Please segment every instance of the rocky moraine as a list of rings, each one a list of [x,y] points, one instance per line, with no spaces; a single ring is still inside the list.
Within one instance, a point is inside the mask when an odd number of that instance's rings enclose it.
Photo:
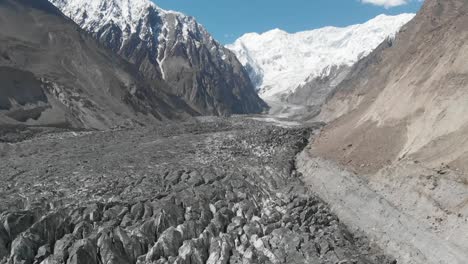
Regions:
[[[0,201],[0,263],[71,263],[298,263],[394,263],[393,259],[385,255],[365,238],[351,234],[323,202],[307,189],[295,169],[295,157],[306,145],[318,126],[283,128],[244,118],[206,118],[188,122],[135,129],[118,129],[101,132],[89,131],[53,131],[37,128],[14,138],[21,133],[1,130]]]

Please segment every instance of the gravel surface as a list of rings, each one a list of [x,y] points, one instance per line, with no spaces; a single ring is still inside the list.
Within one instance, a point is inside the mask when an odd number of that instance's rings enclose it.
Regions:
[[[278,127],[258,121],[235,117],[230,119],[209,118],[178,124],[168,124],[131,130],[95,131],[63,131],[31,134],[12,143],[0,142],[0,213],[0,263],[273,263],[394,263],[393,259],[385,255],[365,238],[353,236],[324,203],[306,188],[295,168],[295,156],[307,145],[309,137],[317,127]]]

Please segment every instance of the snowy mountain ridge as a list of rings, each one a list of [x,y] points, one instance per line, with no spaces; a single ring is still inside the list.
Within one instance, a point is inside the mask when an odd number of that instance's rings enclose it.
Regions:
[[[147,0],[138,0],[134,1],[126,0],[95,0],[91,1],[77,0],[49,0],[66,15],[76,22],[82,28],[90,32],[96,33],[105,28],[111,24],[116,26],[122,30],[122,45],[131,38],[132,34],[138,34],[139,38],[144,41],[155,41],[159,43],[159,49],[162,49],[165,42],[169,37],[170,32],[170,28],[176,28],[182,31],[177,40],[181,42],[186,42],[190,40],[192,35],[197,34],[198,37],[202,37],[204,41],[215,43],[219,45],[204,28],[192,17],[176,11],[168,10],[164,10],[151,1]],[[155,13],[160,21],[151,21],[154,17],[152,13]],[[194,38],[199,46],[202,40]],[[216,49],[223,55],[223,49]],[[161,57],[159,61],[164,60]]]
[[[269,98],[294,92],[296,88],[304,84],[308,80],[326,76],[334,66],[351,66],[360,59],[366,56],[387,38],[393,38],[403,25],[413,18],[415,14],[403,14],[395,16],[380,15],[365,23],[342,28],[334,27],[328,27],[291,34],[279,29],[275,29],[262,34],[254,33],[245,34],[232,44],[225,46],[235,53],[248,72],[261,97]]]
[[[162,9],[152,2],[148,0],[138,0],[134,1],[126,0],[95,0],[91,1],[77,0],[49,0],[66,15],[72,19],[84,29],[91,32],[96,32],[108,24],[114,24],[123,30],[124,38],[128,38],[132,34],[138,32],[141,39],[145,39],[155,33],[151,27],[147,27],[147,23],[142,23],[141,19],[145,19],[148,15],[149,10],[153,9],[163,18],[169,15],[173,15],[184,21],[183,25],[185,26],[184,35],[188,34],[189,28],[194,31],[198,25],[194,19],[181,13],[174,11]]]
[[[216,41],[203,26],[192,17],[178,12],[163,10],[150,0],[48,0],[82,28],[93,35],[98,41],[137,67],[147,80],[153,81],[163,79],[170,87],[170,93],[185,100],[197,113],[221,115],[260,112],[265,106],[254,90],[247,73],[232,52]]]

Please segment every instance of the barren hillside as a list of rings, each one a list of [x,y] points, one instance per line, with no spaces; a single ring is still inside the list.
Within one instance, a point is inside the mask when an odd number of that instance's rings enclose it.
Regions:
[[[134,67],[116,55],[100,46],[97,42],[46,0],[1,0],[0,8],[0,124],[16,124],[73,127],[102,129],[130,122],[150,123],[159,120],[172,119],[189,116],[193,111],[181,100],[163,91],[166,85],[163,80],[149,82],[145,81]]]
[[[468,121],[468,47],[466,43],[468,39],[468,2],[460,0],[428,0],[414,20],[404,27],[393,43],[384,43],[373,53],[354,67],[353,72],[328,102],[320,116],[323,121],[332,121],[316,142],[316,147],[324,156],[337,159],[361,172],[373,172],[395,161],[407,158],[434,167],[439,166],[443,163],[464,171],[468,170],[468,140],[466,136]]]
[[[468,2],[464,0],[427,0],[415,18],[403,28],[394,41],[381,44],[379,48],[352,68],[346,80],[342,82],[323,108],[319,118],[328,124],[307,151],[303,152],[298,161],[298,169],[302,172],[308,185],[330,204],[332,208],[345,223],[358,229],[363,230],[388,252],[396,254],[400,263],[461,263],[467,263],[468,255],[468,178],[468,136],[468,50]]]

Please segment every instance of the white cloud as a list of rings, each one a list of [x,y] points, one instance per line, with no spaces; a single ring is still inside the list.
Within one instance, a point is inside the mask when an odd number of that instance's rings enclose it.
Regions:
[[[379,6],[384,6],[385,8],[389,8],[404,5],[406,4],[410,1],[408,0],[361,0],[362,4],[363,3],[371,4]]]

